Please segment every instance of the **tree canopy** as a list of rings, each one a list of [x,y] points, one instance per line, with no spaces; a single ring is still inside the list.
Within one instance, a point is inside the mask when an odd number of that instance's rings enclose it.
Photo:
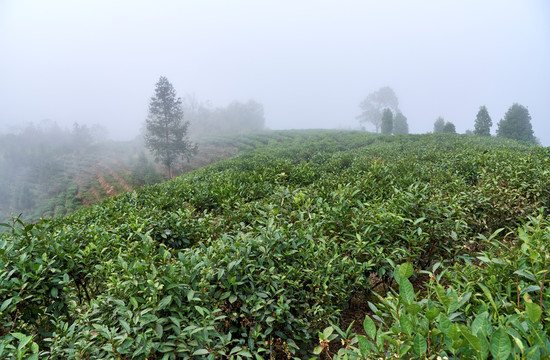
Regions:
[[[393,126],[393,115],[392,111],[388,108],[386,108],[383,112],[381,123],[381,133],[384,134],[392,134]]]
[[[444,118],[440,116],[435,120],[434,125],[433,132],[436,133],[442,133],[445,126],[445,122]]]
[[[477,114],[474,127],[474,134],[482,136],[490,136],[490,130],[492,126],[492,120],[485,106],[481,106]]]
[[[361,124],[367,122],[374,124],[377,134],[380,130],[382,121],[383,110],[387,108],[396,113],[399,112],[398,99],[392,88],[388,87],[381,87],[379,90],[368,95],[359,105],[363,112],[357,116]]]
[[[407,118],[400,112],[398,112],[395,116],[393,120],[393,134],[407,134],[409,133],[409,129],[407,121]]]
[[[146,130],[145,139],[147,148],[152,152],[158,162],[159,160],[167,169],[169,178],[172,178],[174,167],[181,158],[188,158],[197,152],[197,146],[188,139],[187,134],[189,122],[184,120],[183,115],[182,102],[181,98],[176,97],[176,93],[172,85],[166,77],[161,76],[155,87],[155,95],[151,98],[149,106],[149,113],[146,122]]]
[[[456,129],[455,125],[451,122],[446,122],[442,130],[443,133],[456,133]]]
[[[187,95],[183,101],[183,106],[185,117],[190,123],[190,131],[193,138],[207,137],[222,134],[238,134],[265,130],[265,122],[263,104],[252,100],[246,102],[234,101],[225,107],[213,107],[209,102],[200,102],[192,95]]]
[[[527,108],[515,102],[507,111],[503,119],[498,123],[497,136],[536,143],[536,139],[532,128],[531,117]]]

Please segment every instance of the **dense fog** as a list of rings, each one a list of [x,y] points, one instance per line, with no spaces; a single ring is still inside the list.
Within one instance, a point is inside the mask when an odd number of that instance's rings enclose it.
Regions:
[[[74,122],[106,127],[112,139],[128,140],[138,135],[146,117],[148,104],[159,76],[166,76],[182,98],[193,97],[201,104],[209,104],[209,111],[231,108],[233,103],[262,105],[266,126],[272,129],[295,128],[359,128],[360,103],[371,93],[385,86],[391,87],[398,97],[400,109],[407,118],[412,134],[432,131],[434,121],[440,116],[456,125],[456,131],[462,133],[472,128],[478,108],[484,104],[493,120],[493,134],[497,123],[514,102],[529,108],[535,134],[545,146],[550,144],[548,95],[550,88],[550,5],[544,1],[386,1],[284,1],[270,2],[248,1],[69,1],[10,0],[0,2],[0,130],[5,133],[50,118],[62,127],[71,127]]]

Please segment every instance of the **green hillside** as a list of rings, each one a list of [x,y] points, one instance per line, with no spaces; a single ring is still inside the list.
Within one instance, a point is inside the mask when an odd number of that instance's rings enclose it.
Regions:
[[[140,141],[110,141],[92,144],[75,143],[73,137],[59,131],[37,132],[32,134],[0,135],[0,222],[4,222],[16,215],[25,221],[34,222],[40,219],[67,215],[82,207],[91,205],[106,199],[135,189],[145,185],[161,182],[164,178],[164,169],[156,164]],[[178,169],[179,173],[193,170],[234,155],[239,152],[263,145],[261,141],[268,139],[258,134],[222,136],[199,139],[199,152]],[[269,138],[274,141],[278,138],[274,135]]]
[[[123,194],[65,216],[32,224],[14,223],[0,239],[0,358],[103,359],[309,359],[316,356],[323,359],[434,358],[441,355],[453,359],[543,359],[550,355],[550,283],[549,221],[550,193],[550,149],[500,139],[453,135],[380,136],[359,131],[272,131],[246,137],[250,151],[185,174],[176,179]]]

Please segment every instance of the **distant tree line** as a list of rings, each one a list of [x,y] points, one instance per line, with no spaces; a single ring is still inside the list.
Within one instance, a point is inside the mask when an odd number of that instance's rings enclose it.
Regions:
[[[260,131],[266,128],[265,124],[264,109],[262,104],[254,100],[249,100],[246,102],[234,101],[224,107],[214,107],[208,102],[199,102],[194,95],[187,95],[183,101],[183,107],[184,117],[190,124],[189,133],[192,138],[199,138],[227,134],[240,134]]]
[[[520,104],[514,103],[507,111],[502,119],[497,123],[496,136],[534,143],[538,143],[538,141],[534,134],[531,122],[531,117],[527,108]],[[481,106],[476,116],[473,134],[480,136],[491,136],[491,128],[493,123],[486,106]]]
[[[398,98],[392,88],[386,86],[368,95],[359,105],[362,111],[361,114],[356,117],[362,126],[367,123],[373,124],[375,132],[385,134],[409,134],[409,129],[407,119],[400,111]],[[538,142],[533,130],[531,122],[531,117],[527,108],[515,102],[508,110],[503,118],[497,124],[496,136],[534,143]],[[491,129],[493,123],[486,106],[481,106],[476,116],[473,131],[469,130],[465,133],[481,136],[491,136]],[[452,122],[446,121],[443,117],[439,116],[435,121],[433,127],[433,133],[456,133],[456,127]]]
[[[456,129],[455,125],[451,122],[447,121],[446,122],[442,116],[438,117],[434,123],[434,127],[433,132],[436,133],[456,133]]]

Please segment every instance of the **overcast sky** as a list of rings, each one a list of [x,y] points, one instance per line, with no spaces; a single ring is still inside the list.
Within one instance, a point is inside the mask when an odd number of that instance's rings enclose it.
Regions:
[[[550,144],[550,2],[545,0],[456,0],[396,1],[250,0],[152,1],[126,0],[0,0],[0,130],[19,124],[51,119],[62,125],[99,123],[108,128],[112,138],[129,139],[136,136],[146,117],[149,99],[160,76],[167,76],[181,97],[193,92],[199,100],[223,107],[233,100],[245,101],[252,99],[264,104],[267,126],[274,129],[291,128],[357,128],[360,102],[370,93],[384,86],[392,87],[399,98],[401,108],[413,133],[430,132],[438,115],[454,123],[459,133],[472,128],[480,105],[486,105],[495,125],[515,101],[529,108],[535,134],[546,147]]]

